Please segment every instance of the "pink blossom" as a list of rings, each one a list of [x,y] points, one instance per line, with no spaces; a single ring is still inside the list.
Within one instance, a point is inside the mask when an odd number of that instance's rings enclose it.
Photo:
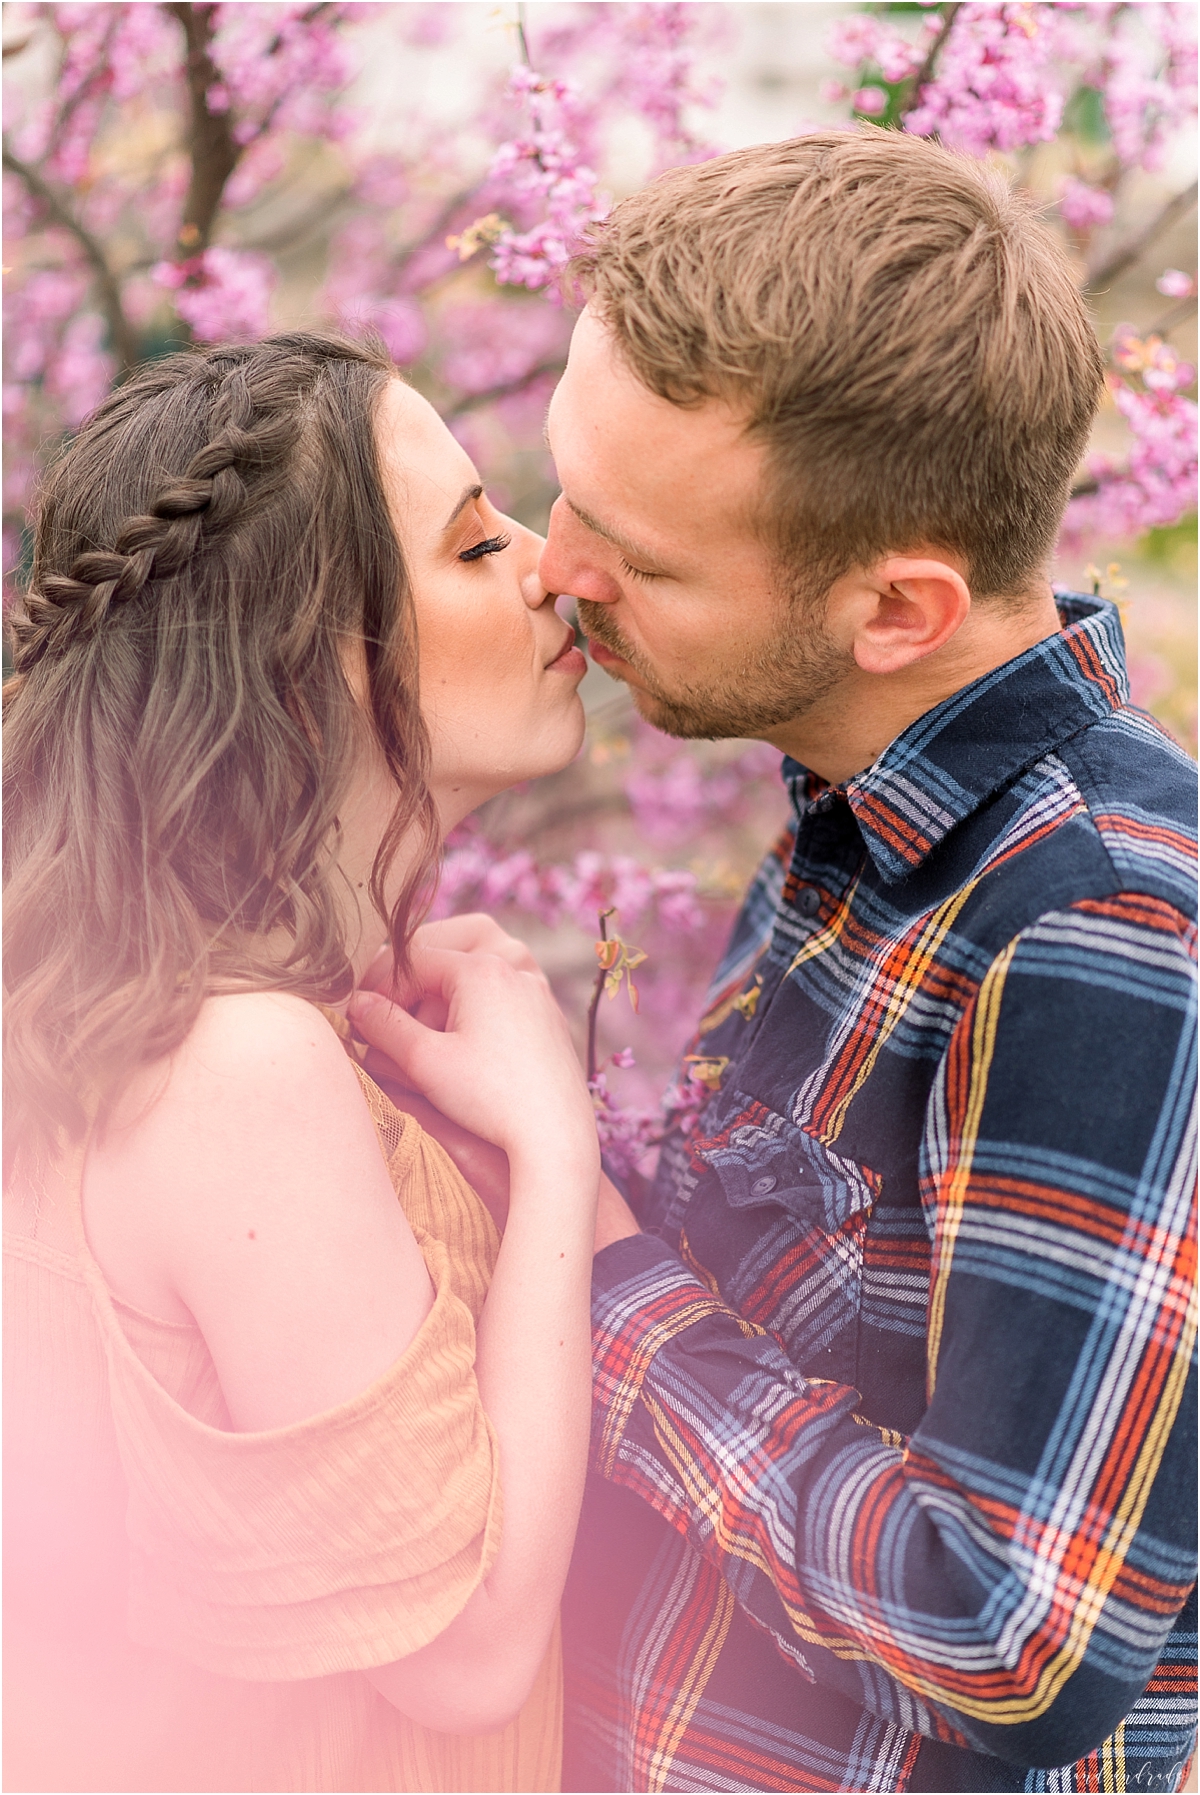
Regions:
[[[1114,204],[1111,194],[1102,189],[1093,187],[1075,177],[1067,177],[1062,184],[1059,202],[1060,215],[1075,230],[1088,230],[1111,223],[1114,213]]]
[[[649,1151],[660,1139],[664,1119],[658,1110],[626,1109],[620,1106],[609,1089],[605,1071],[600,1071],[590,1084],[601,1150],[607,1160],[619,1174],[627,1175],[636,1170]]]
[[[887,93],[877,86],[868,86],[859,89],[853,94],[852,105],[856,111],[872,116],[881,116],[887,109]]]
[[[832,59],[854,69],[873,58],[880,35],[880,24],[870,15],[854,14],[834,22],[827,35],[826,46]]]
[[[497,210],[534,218],[525,230],[509,225],[501,231],[491,257],[491,265],[501,283],[547,291],[548,298],[556,292],[557,278],[581,243],[587,226],[603,217],[607,208],[598,195],[595,172],[584,163],[569,130],[575,108],[573,89],[563,81],[546,79],[520,65],[510,75],[510,92],[528,111],[528,129],[501,145],[492,160],[487,187]]]
[[[1054,7],[1046,5],[963,4],[958,10],[941,51],[934,79],[921,88],[917,103],[905,120],[906,129],[921,136],[936,133],[950,146],[981,156],[991,149],[1012,150],[1054,138],[1061,122],[1066,98],[1061,76],[1052,63]]]
[[[1176,386],[1188,383],[1195,373],[1189,366],[1154,355],[1142,373],[1149,390],[1138,390],[1117,374],[1109,378],[1114,401],[1129,428],[1131,444],[1126,460],[1117,463],[1107,456],[1093,456],[1088,470],[1098,489],[1072,500],[1064,522],[1063,542],[1075,547],[1094,535],[1110,539],[1138,535],[1150,528],[1173,525],[1195,508],[1197,473],[1197,406],[1182,396]],[[1146,376],[1159,375],[1156,385],[1150,385]]]
[[[1196,284],[1195,277],[1188,275],[1182,271],[1168,268],[1157,280],[1155,284],[1158,291],[1168,297],[1179,299],[1191,296],[1195,292]]]
[[[175,308],[200,341],[251,341],[267,333],[270,296],[276,280],[274,267],[263,254],[234,250],[217,245],[185,263],[166,262],[155,265],[151,277],[162,287],[175,291]]]
[[[890,34],[880,37],[875,50],[874,59],[884,79],[890,83],[899,83],[919,69],[924,58],[924,48],[910,43],[900,35]]]

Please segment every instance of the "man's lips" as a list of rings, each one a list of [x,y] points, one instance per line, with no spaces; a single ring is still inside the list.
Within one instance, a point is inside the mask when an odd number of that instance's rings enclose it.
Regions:
[[[589,638],[588,645],[588,652],[597,663],[602,665],[611,664],[623,667],[628,666],[629,663],[595,638]]]

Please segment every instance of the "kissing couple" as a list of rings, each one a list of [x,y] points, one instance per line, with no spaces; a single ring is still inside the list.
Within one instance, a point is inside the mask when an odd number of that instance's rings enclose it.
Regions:
[[[587,299],[547,426],[561,487],[546,543],[496,511],[464,449],[378,350],[307,333],[166,357],[139,370],[83,424],[43,483],[29,589],[13,612],[6,710],[6,1786],[26,1790],[1051,1790],[1180,1788],[1193,1750],[1195,1641],[1194,767],[1129,697],[1119,616],[1105,601],[1052,590],[1046,569],[1104,382],[1096,336],[1061,250],[994,172],[928,141],[870,129],[763,146],[671,172],[617,207],[573,266]],[[588,1089],[549,987],[529,953],[485,916],[421,923],[445,832],[497,791],[568,764],[581,745],[583,657],[554,603],[571,594],[595,657],[652,724],[681,737],[760,737],[780,747],[794,815],[750,889],[695,1035],[714,1084],[703,1111],[671,1134],[637,1213],[602,1171]]]

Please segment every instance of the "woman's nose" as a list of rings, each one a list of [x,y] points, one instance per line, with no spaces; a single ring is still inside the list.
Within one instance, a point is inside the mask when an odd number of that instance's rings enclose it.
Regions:
[[[520,565],[519,586],[523,600],[530,609],[537,610],[547,601],[548,593],[540,575],[540,559],[544,546],[544,539],[537,533],[510,520],[506,520],[514,537]]]

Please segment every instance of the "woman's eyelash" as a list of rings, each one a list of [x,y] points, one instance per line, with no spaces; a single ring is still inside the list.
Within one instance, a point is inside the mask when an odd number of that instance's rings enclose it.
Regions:
[[[626,573],[634,578],[644,582],[651,582],[661,577],[657,574],[635,567],[622,557],[622,566]]]
[[[512,538],[507,535],[500,535],[485,540],[460,553],[458,558],[464,562],[473,562],[487,555],[499,553],[508,547]]]

